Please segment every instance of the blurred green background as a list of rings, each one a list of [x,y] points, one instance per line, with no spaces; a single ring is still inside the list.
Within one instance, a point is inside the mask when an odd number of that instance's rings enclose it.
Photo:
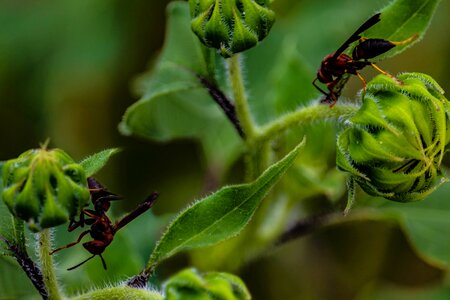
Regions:
[[[69,273],[63,270],[87,257],[83,249],[75,247],[61,254],[61,281],[72,292],[95,285],[103,285],[110,281],[122,280],[140,270],[161,230],[169,218],[208,188],[205,161],[197,142],[189,140],[160,144],[120,135],[117,128],[125,109],[138,99],[132,92],[133,79],[148,68],[162,47],[165,27],[165,7],[168,0],[102,0],[53,1],[45,0],[2,0],[0,6],[0,161],[12,158],[50,138],[50,146],[62,148],[77,160],[107,147],[123,147],[123,152],[117,155],[98,176],[99,180],[126,199],[114,208],[117,215],[132,208],[151,191],[158,190],[162,196],[153,211],[158,217],[146,215],[124,229],[104,255],[111,270],[104,273],[99,260]],[[240,274],[256,299],[450,299],[450,290],[447,286],[446,272],[430,265],[417,256],[402,233],[395,225],[366,220],[357,224],[344,224],[327,229],[274,250],[243,268]],[[366,19],[389,0],[361,1],[353,0],[278,0],[273,3],[278,19],[273,30],[278,33],[288,26],[293,37],[278,36],[279,41],[290,37],[296,41],[297,50],[312,71],[318,67],[323,56],[333,51]],[[395,58],[379,64],[391,73],[411,71],[428,73],[448,91],[450,79],[450,3],[442,0],[424,40]],[[1,258],[0,263],[0,299],[21,299],[38,297],[12,260]],[[155,284],[190,263],[186,256],[179,256],[162,266]],[[256,73],[265,72],[264,64],[253,61],[250,53],[249,65],[259,67],[248,71],[248,81]],[[353,77],[343,95],[350,97],[361,87],[361,83]],[[74,240],[76,235],[63,234],[57,239],[60,245]],[[266,93],[263,85],[250,92],[256,98],[261,93]],[[257,47],[263,56],[270,58],[272,53],[264,53],[264,42]],[[363,70],[368,79],[376,73],[372,70]],[[435,197],[449,197],[442,188]],[[257,119],[264,122],[264,115]]]

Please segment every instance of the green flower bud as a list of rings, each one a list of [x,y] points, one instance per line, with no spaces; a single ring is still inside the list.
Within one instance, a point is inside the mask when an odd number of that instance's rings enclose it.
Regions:
[[[27,222],[31,230],[36,231],[62,224],[79,215],[81,207],[87,205],[90,198],[85,172],[82,167],[74,162],[70,156],[60,149],[48,150],[44,149],[34,149],[26,151],[17,158],[9,160],[4,164],[2,177],[4,186],[2,198],[13,215]]]
[[[194,269],[186,269],[171,277],[165,284],[166,300],[245,300],[252,299],[245,285],[239,277],[227,273],[211,272],[204,274],[203,276]]]
[[[256,44],[267,36],[275,20],[275,15],[273,11],[268,8],[269,0],[189,0],[192,19],[191,26],[193,31],[206,46],[216,48],[223,57],[230,57],[235,53],[244,51],[255,46]]]
[[[436,189],[445,179],[441,171],[441,164],[446,146],[449,142],[450,134],[449,102],[443,95],[443,90],[432,78],[424,74],[414,73],[405,73],[398,76],[398,81],[385,75],[379,75],[368,84],[362,105],[358,112],[348,120],[348,127],[338,136],[337,147],[337,164],[338,168],[350,173],[358,183],[368,194],[383,197],[390,200],[405,202],[421,200]]]

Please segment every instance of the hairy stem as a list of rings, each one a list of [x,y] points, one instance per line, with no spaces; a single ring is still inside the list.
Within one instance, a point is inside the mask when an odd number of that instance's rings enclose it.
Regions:
[[[318,104],[305,107],[293,112],[287,114],[261,128],[261,129],[257,137],[258,140],[269,140],[288,129],[305,124],[310,124],[318,121],[329,120],[338,120],[357,111],[359,107],[352,104],[335,105],[332,109],[327,105]]]
[[[46,289],[41,271],[35,263],[31,259],[25,249],[0,235],[0,239],[7,245],[7,248],[11,254],[16,260],[28,277],[41,296],[43,300],[50,299]]]
[[[48,293],[50,299],[55,300],[59,300],[64,298],[61,294],[56,277],[52,256],[48,253],[52,252],[50,238],[51,240],[51,233],[50,229],[45,229],[38,234],[38,247],[39,261],[40,259],[44,283],[47,289]]]
[[[245,139],[245,135],[236,114],[236,110],[234,105],[226,96],[220,89],[211,82],[202,76],[197,73],[197,76],[201,83],[208,91],[208,92],[213,99],[219,106],[225,114],[226,116],[235,128],[238,133],[242,139]]]
[[[24,228],[24,221],[21,220],[16,218],[11,215],[12,221],[13,226],[11,227],[12,231],[12,236],[13,236],[15,240],[15,244],[19,249],[21,252],[26,253],[25,237]]]
[[[126,283],[127,286],[134,288],[146,288],[148,280],[151,274],[151,269],[145,269],[144,271],[137,275],[129,279]]]
[[[237,53],[228,59],[228,65],[229,77],[235,103],[237,116],[242,126],[245,135],[247,140],[252,140],[255,135],[256,131],[255,124],[250,113],[250,111],[245,90],[244,82],[242,76],[240,57]]]
[[[244,139],[247,148],[244,156],[245,172],[245,181],[249,182],[255,179],[259,174],[259,163],[258,159],[259,155],[259,151],[258,146],[254,138],[258,132],[257,127],[251,115],[246,93],[244,82],[242,75],[241,60],[239,54],[235,54],[228,61],[228,71],[229,79],[233,93],[237,117],[244,133]]]
[[[162,300],[164,299],[163,295],[157,292],[144,289],[138,289],[125,286],[116,287],[97,290],[91,291],[85,294],[80,295],[71,299],[76,300],[89,299],[93,300],[112,299],[131,299],[154,300]]]

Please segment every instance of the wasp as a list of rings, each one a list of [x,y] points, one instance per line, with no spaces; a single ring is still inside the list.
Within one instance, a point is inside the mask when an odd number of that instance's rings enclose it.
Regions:
[[[142,214],[152,207],[159,193],[154,192],[134,210],[127,214],[118,221],[114,223],[109,218],[106,213],[109,209],[112,201],[123,198],[109,191],[96,180],[92,177],[88,177],[88,185],[91,195],[91,199],[94,209],[82,209],[80,216],[79,221],[72,220],[69,225],[68,231],[70,232],[79,227],[90,226],[88,230],[83,231],[75,242],[70,243],[54,250],[49,254],[51,255],[59,251],[79,244],[85,235],[90,234],[93,240],[83,243],[83,247],[92,255],[80,263],[68,269],[70,271],[82,265],[97,255],[101,258],[103,269],[107,269],[106,263],[102,255],[105,250],[112,242],[117,231]]]
[[[380,13],[377,13],[366,21],[334,52],[324,57],[313,83],[318,90],[326,96],[321,102],[330,103],[330,106],[334,106],[348,78],[343,75],[347,74],[356,75],[363,83],[364,90],[366,86],[366,80],[358,71],[369,65],[383,74],[393,77],[393,76],[384,71],[375,64],[369,60],[386,52],[398,45],[406,44],[417,38],[416,34],[405,40],[398,42],[394,42],[379,38],[364,38],[359,35],[376,24],[380,21]],[[353,49],[351,56],[343,53],[351,44],[358,41],[359,42]],[[316,84],[317,80],[326,85],[328,92],[325,91]]]

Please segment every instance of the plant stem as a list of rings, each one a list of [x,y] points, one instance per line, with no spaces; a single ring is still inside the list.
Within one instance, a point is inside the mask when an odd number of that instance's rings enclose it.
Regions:
[[[371,220],[372,221],[380,221],[384,222],[388,221],[394,223],[398,222],[398,217],[395,213],[391,214],[375,209],[367,208],[358,210],[351,214],[345,216],[340,212],[333,212],[325,213],[306,218],[298,221],[275,241],[274,246],[280,246],[298,238],[305,236],[327,227],[346,222],[365,221]]]
[[[330,219],[336,214],[331,213],[329,214],[322,214],[306,218],[307,219],[300,220],[296,223],[279,237],[275,242],[275,246],[279,246],[297,238],[302,237],[311,233],[327,225],[328,225]]]
[[[255,124],[250,113],[250,111],[245,90],[244,82],[242,76],[241,63],[239,54],[235,54],[230,58],[228,59],[229,73],[229,77],[230,81],[236,108],[236,112],[239,120],[243,129],[245,136],[247,140],[252,140],[255,135],[256,131]]]
[[[146,268],[139,274],[129,279],[126,283],[127,286],[134,288],[146,288],[148,280],[152,272],[152,268]]]
[[[39,255],[39,259],[41,263],[41,267],[45,286],[46,286],[48,293],[50,299],[55,300],[59,300],[63,298],[60,292],[56,277],[52,256],[49,254],[51,251],[51,241],[50,243],[51,234],[50,229],[45,229],[38,234],[38,241],[39,245],[38,247]]]
[[[41,271],[37,265],[31,259],[26,251],[26,248],[22,248],[21,245],[17,245],[4,237],[4,236],[0,235],[0,240],[4,242],[7,246],[7,248],[26,274],[43,299],[45,300],[49,299],[45,284],[44,285],[43,277]]]
[[[25,237],[24,230],[24,221],[11,216],[13,227],[12,225],[13,236],[15,240],[15,242],[20,251],[26,253]]]
[[[257,146],[262,144],[256,142],[255,137],[258,130],[252,117],[249,106],[245,89],[244,81],[242,76],[241,59],[239,54],[235,54],[227,60],[228,64],[228,73],[233,95],[237,118],[243,131],[243,137],[247,148],[244,156],[245,170],[245,181],[249,182],[255,179],[260,173],[260,162],[258,162],[260,149]],[[264,171],[266,166],[262,167]]]
[[[118,287],[106,288],[103,289],[91,291],[73,298],[71,299],[76,300],[80,300],[89,299],[93,300],[112,299],[131,299],[154,300],[162,300],[164,299],[163,295],[158,292],[144,289],[140,289],[123,286]]]
[[[330,120],[338,120],[346,115],[356,112],[359,108],[358,106],[351,104],[340,104],[331,108],[327,105],[316,104],[318,105],[312,105],[287,114],[261,128],[256,139],[263,141],[272,139],[277,135],[288,129],[299,125],[308,124],[319,121]]]
[[[197,74],[197,77],[201,83],[208,91],[210,95],[219,106],[233,125],[242,139],[245,139],[245,135],[236,114],[236,110],[234,105],[219,88],[202,76]]]

